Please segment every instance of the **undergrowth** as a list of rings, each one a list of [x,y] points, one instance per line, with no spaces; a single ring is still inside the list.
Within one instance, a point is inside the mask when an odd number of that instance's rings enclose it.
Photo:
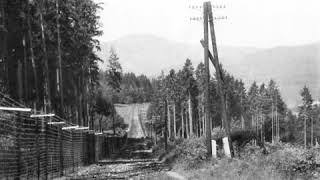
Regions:
[[[230,159],[222,157],[217,159],[208,159],[206,156],[205,138],[194,138],[196,137],[184,140],[177,140],[174,142],[170,142],[167,160],[172,166],[174,171],[178,172],[190,179],[217,179],[222,180],[226,179],[253,180],[259,179],[263,180],[302,179],[320,179],[319,169],[320,167],[320,154],[319,149],[306,149],[288,144],[277,143],[276,145],[266,144],[266,147],[268,154],[264,154],[261,148],[250,144],[247,145],[241,150],[240,157]]]

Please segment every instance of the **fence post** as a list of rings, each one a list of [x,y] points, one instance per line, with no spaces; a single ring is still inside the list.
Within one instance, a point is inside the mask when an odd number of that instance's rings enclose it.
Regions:
[[[223,144],[225,155],[229,158],[231,158],[231,154],[230,150],[229,141],[228,137],[224,137],[223,140]]]
[[[21,175],[21,156],[20,139],[20,124],[21,122],[20,117],[21,117],[19,112],[16,119],[16,125],[15,123],[16,129],[16,145],[17,161],[17,174],[15,178],[13,179],[18,180],[19,180]]]
[[[95,162],[98,162],[99,160],[99,153],[100,155],[99,150],[99,136],[95,136],[94,138],[95,146]]]
[[[45,162],[44,166],[45,180],[49,179],[48,178],[48,126],[45,121],[45,118],[42,118],[42,131],[44,134],[44,138],[45,144],[44,142],[45,150]]]
[[[212,156],[213,158],[217,158],[217,154],[216,141],[215,140],[211,140],[212,144],[211,142],[212,148]]]
[[[72,161],[72,172],[74,172],[74,163],[75,165],[74,160],[74,147],[73,136],[73,132],[71,129],[71,143],[72,147],[71,145],[72,149],[71,147]]]
[[[59,163],[60,167],[60,176],[63,176],[64,172],[63,174],[64,169],[63,158],[63,150],[62,135],[63,132],[60,126],[57,128],[59,128],[58,130],[59,142],[60,146],[59,147],[59,155],[60,165]]]
[[[40,148],[39,143],[40,145],[39,138],[40,134],[39,125],[39,120],[37,119],[35,119],[36,123],[36,144],[37,160],[37,179],[40,180]]]

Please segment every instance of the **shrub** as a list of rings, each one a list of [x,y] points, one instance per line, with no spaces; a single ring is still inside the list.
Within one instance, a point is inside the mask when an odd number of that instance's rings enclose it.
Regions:
[[[266,161],[270,163],[271,164],[273,164],[274,168],[281,172],[282,172],[288,177],[292,178],[293,176],[297,176],[304,177],[308,179],[312,179],[313,177],[313,172],[315,172],[319,163],[320,155],[317,149],[305,149],[301,147],[297,147],[287,144],[283,145],[282,144],[282,148],[274,152],[267,157]]]
[[[178,140],[177,139],[171,147],[173,147],[168,154],[170,154],[170,158],[171,163],[173,163],[178,167],[184,169],[193,169],[199,167],[203,161],[207,158],[206,156],[207,152],[205,144],[205,138],[203,137],[199,138],[195,137],[191,137],[193,138],[182,140],[183,139]]]

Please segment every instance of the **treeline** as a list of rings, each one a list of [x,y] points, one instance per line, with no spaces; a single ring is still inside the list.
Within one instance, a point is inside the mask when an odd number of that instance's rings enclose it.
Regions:
[[[299,142],[301,135],[304,131],[300,128],[302,114],[311,114],[307,108],[309,101],[304,100],[303,111],[298,118],[288,109],[280,94],[279,88],[275,81],[271,79],[267,84],[264,83],[258,84],[254,81],[247,90],[245,85],[241,79],[237,79],[223,69],[222,75],[223,79],[223,87],[225,90],[226,106],[228,118],[231,120],[231,131],[242,129],[254,129],[261,139],[270,142],[284,141],[291,142]],[[193,136],[201,136],[205,135],[204,96],[204,84],[205,80],[204,67],[203,63],[198,64],[195,70],[192,64],[191,60],[187,59],[184,65],[180,70],[176,71],[172,69],[167,75],[163,73],[157,78],[152,81],[153,89],[152,104],[148,114],[149,119],[156,119],[154,126],[158,134],[162,134],[165,130],[165,120],[167,119],[168,134],[169,138],[181,137],[186,138]],[[221,117],[221,104],[217,89],[217,82],[215,77],[211,77],[209,86],[210,88],[210,95],[211,129],[222,126]],[[312,127],[311,120],[308,120],[307,126]],[[315,133],[307,138],[311,141],[311,137],[315,137]]]
[[[100,72],[100,82],[102,86],[108,97],[108,99],[114,103],[128,104],[150,102],[153,92],[153,88],[152,84],[150,80],[147,76],[142,74],[137,76],[136,74],[131,72],[127,73],[123,73],[121,64],[118,56],[112,47],[110,50],[110,55],[107,64],[107,69]],[[112,81],[112,79],[117,79],[118,81]],[[114,86],[116,88],[110,88]]]

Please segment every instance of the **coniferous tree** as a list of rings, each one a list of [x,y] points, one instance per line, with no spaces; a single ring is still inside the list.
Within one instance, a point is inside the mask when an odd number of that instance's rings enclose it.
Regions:
[[[193,67],[190,59],[187,59],[182,70],[182,74],[184,85],[184,92],[187,97],[188,105],[188,116],[189,124],[188,122],[189,130],[189,136],[192,136],[193,134],[194,129],[193,128],[193,100],[194,100],[193,98],[196,93],[196,83],[194,77],[194,69]]]
[[[303,125],[304,143],[304,147],[306,148],[308,144],[307,139],[308,139],[307,134],[308,125],[311,117],[312,110],[312,106],[313,100],[310,92],[308,88],[309,87],[304,86],[300,94],[302,98],[302,104],[299,108],[299,118],[300,122],[303,121]]]

